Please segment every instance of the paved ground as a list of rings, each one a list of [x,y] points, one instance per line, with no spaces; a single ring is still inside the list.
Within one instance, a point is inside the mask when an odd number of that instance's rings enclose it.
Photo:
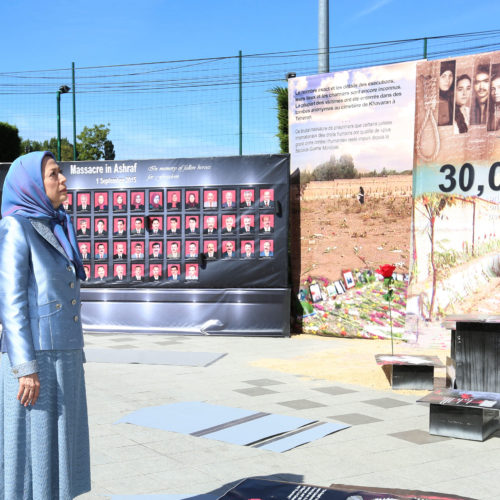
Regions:
[[[374,389],[321,379],[314,379],[250,365],[261,358],[279,358],[288,359],[335,349],[344,339],[301,338],[279,339],[138,335],[86,335],[87,348],[138,349],[173,351],[228,353],[209,367],[87,363],[86,370],[92,453],[92,492],[78,498],[84,500],[109,498],[113,495],[152,494],[197,494],[224,491],[243,478],[256,476],[328,486],[333,483],[367,486],[417,489],[462,495],[478,499],[500,499],[500,432],[483,443],[428,435],[428,406],[414,403],[418,396]],[[198,401],[265,412],[348,423],[352,427],[284,453],[273,452],[127,424],[114,424],[119,418],[140,408],[183,401]],[[349,365],[349,360],[333,355],[330,363]]]

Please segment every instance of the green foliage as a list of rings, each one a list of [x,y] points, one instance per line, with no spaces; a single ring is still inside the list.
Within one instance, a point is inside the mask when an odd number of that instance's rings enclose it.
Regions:
[[[317,166],[312,173],[313,180],[320,181],[329,181],[337,179],[347,179],[358,178],[359,175],[354,165],[353,159],[351,155],[343,155],[338,159],[333,156],[326,162]]]
[[[114,159],[114,147],[108,136],[110,129],[103,124],[99,125],[95,125],[91,128],[85,126],[82,131],[77,137],[79,141],[77,144],[78,159],[83,161],[87,160]],[[112,157],[107,158],[107,154]]]
[[[10,162],[16,159],[21,153],[21,139],[19,136],[19,132],[17,127],[5,122],[0,122],[0,161],[6,162]]]
[[[28,139],[26,139],[21,141],[21,154],[27,154],[31,152],[40,151],[44,150],[41,142]]]
[[[288,119],[288,89],[283,87],[276,86],[269,91],[276,96],[278,116],[278,134],[276,134],[280,142],[280,153],[288,153],[289,151]]]
[[[107,160],[114,160],[115,158],[115,152],[113,142],[107,139],[104,143],[104,158]]]
[[[17,128],[0,122],[0,161],[11,161],[21,154],[25,154],[36,151],[50,151],[57,159],[57,138],[53,137],[48,140],[40,141],[19,138]],[[114,160],[116,155],[113,143],[108,138],[111,129],[102,124],[91,127],[84,127],[82,131],[77,137],[79,142],[77,142],[77,156],[78,160],[97,160],[101,159],[110,160]],[[73,144],[66,138],[61,138],[61,161],[72,161],[74,157]],[[10,154],[6,149],[13,142],[7,136],[14,135],[18,137],[19,143]],[[4,130],[9,133],[5,136],[3,134]]]
[[[50,151],[57,159],[57,138],[53,136],[50,140],[46,140],[41,143],[37,141],[31,141],[29,140],[23,141],[23,146],[26,142],[26,147],[33,147],[32,151]],[[69,161],[73,160],[73,145],[65,138],[61,138],[61,161]]]
[[[405,176],[408,175],[412,175],[412,170],[397,171],[393,169],[387,169],[384,167],[380,172],[375,169],[370,172],[366,173],[361,173],[359,176],[360,178],[365,177],[383,177],[399,175]]]

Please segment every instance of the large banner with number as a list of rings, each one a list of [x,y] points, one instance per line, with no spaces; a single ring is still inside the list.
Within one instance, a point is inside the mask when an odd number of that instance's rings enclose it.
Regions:
[[[414,333],[432,329],[435,333],[440,320],[446,315],[455,314],[498,315],[500,296],[500,51],[444,60],[419,62],[417,66],[414,185],[414,224],[412,230],[412,246],[411,282],[408,293],[407,327]]]

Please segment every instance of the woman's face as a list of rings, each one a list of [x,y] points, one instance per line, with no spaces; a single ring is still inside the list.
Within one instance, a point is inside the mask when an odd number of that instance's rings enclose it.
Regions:
[[[55,160],[49,156],[45,156],[42,161],[42,175],[45,191],[54,208],[56,209],[67,199],[68,195],[66,185],[66,179]]]
[[[195,195],[193,194],[189,194],[189,198],[188,199],[190,203],[194,203],[195,201]]]
[[[471,92],[471,82],[468,78],[464,78],[459,80],[457,84],[456,91],[456,105],[461,106],[466,105],[469,101],[470,96]]]
[[[452,84],[453,80],[453,73],[449,70],[447,70],[442,73],[441,73],[439,81],[439,87],[441,91],[448,91],[450,88]]]

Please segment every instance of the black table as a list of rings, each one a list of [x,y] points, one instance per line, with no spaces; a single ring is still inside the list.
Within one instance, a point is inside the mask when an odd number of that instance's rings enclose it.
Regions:
[[[500,407],[500,394],[488,392],[471,391],[467,392],[463,391],[446,389],[438,389],[418,400],[418,402],[430,404],[429,428],[429,434],[472,440],[483,441],[490,435],[500,429],[500,423],[498,419]]]
[[[500,393],[500,316],[457,315],[447,317],[443,324],[447,328],[451,329],[451,359],[455,366],[456,376],[455,388],[464,391],[480,391]]]
[[[403,354],[399,355],[383,354],[376,354],[375,357],[378,365],[389,367],[389,374],[391,385],[393,389],[408,389],[412,390],[427,389],[433,390],[434,386],[434,367],[440,368],[444,366],[437,356],[415,355],[411,355]]]

